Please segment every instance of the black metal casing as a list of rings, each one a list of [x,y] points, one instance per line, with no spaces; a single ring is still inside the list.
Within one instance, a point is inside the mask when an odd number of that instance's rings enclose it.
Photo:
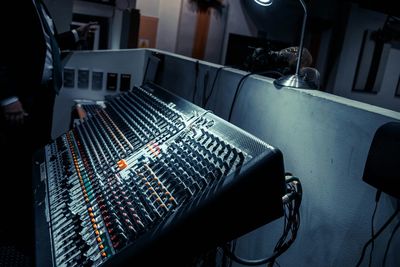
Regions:
[[[198,255],[258,228],[282,216],[283,212],[282,197],[285,193],[284,171],[283,156],[279,149],[273,147],[211,113],[207,113],[205,116],[216,123],[210,128],[211,132],[244,151],[249,157],[241,167],[206,188],[154,226],[106,259],[100,266],[154,266],[169,264],[166,266],[180,266],[185,265]],[[49,206],[51,194],[48,187],[47,175],[49,171],[46,160],[45,149],[37,153],[34,164],[35,211],[36,245],[36,260],[37,266],[56,266],[54,259],[54,234],[50,226],[55,223],[49,213]],[[193,111],[200,113],[206,111],[189,102],[152,84],[148,84],[143,86],[147,91],[167,103],[174,103],[176,109],[186,115]]]

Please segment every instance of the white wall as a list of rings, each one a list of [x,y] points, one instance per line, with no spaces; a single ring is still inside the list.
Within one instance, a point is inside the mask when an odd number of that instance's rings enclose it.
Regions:
[[[145,50],[138,49],[126,50],[111,51],[107,50],[91,51],[82,51],[72,52],[68,61],[64,68],[75,70],[75,86],[71,88],[67,87],[63,87],[56,99],[54,110],[52,137],[55,138],[66,132],[69,128],[71,109],[74,103],[73,99],[99,100],[103,100],[105,95],[114,94],[119,93],[120,80],[118,75],[117,91],[110,91],[106,89],[107,73],[110,72],[119,74],[131,74],[131,86],[142,84],[145,62]],[[79,69],[89,70],[89,84],[87,89],[78,88],[78,76],[77,74]],[[91,78],[93,71],[99,72],[103,72],[103,81],[101,90],[96,90],[92,89],[92,82]]]
[[[178,31],[177,41],[175,53],[186,56],[191,57],[192,53],[192,49],[194,44],[194,36],[196,27],[197,19],[196,15],[191,9],[189,4],[187,0],[182,0],[181,7],[180,17]]]
[[[175,52],[176,46],[177,45],[178,27],[180,16],[181,4],[182,0],[136,0],[136,8],[140,10],[140,14],[146,16],[156,17],[159,19],[158,24],[156,44],[156,48],[166,51]]]
[[[210,29],[208,33],[207,44],[205,52],[204,60],[209,62],[218,63],[222,63],[222,56],[224,45],[225,36],[227,28],[228,17],[229,11],[229,5],[225,5],[227,6],[222,10],[222,14],[218,14],[214,9],[212,15],[210,19]]]
[[[157,35],[157,48],[164,51],[175,52],[176,46],[177,44],[178,28],[180,16],[181,4],[182,0],[161,0],[160,2],[159,25]]]
[[[165,1],[169,2],[168,1],[170,0],[137,0],[136,3],[136,8],[140,10],[141,15],[147,16],[158,17],[159,17],[160,11],[160,2]]]
[[[273,84],[273,80],[257,76],[250,76],[243,84],[234,109],[232,119],[233,123],[283,151],[285,163],[285,170],[300,178],[304,192],[301,207],[301,225],[295,244],[277,260],[283,266],[293,267],[312,266],[355,266],[364,244],[370,237],[370,224],[372,212],[374,207],[375,189],[362,181],[363,170],[373,136],[378,127],[389,121],[400,121],[400,113],[318,91],[284,88],[278,89]],[[195,78],[194,69],[195,61],[181,56],[170,55],[165,58],[165,63],[159,83],[166,88],[190,101],[192,100]],[[269,256],[282,232],[283,220],[279,219],[240,238],[238,244],[237,253],[242,257],[255,259]],[[209,104],[206,107],[222,118],[227,118],[238,82],[245,73],[234,69],[226,69],[221,72]],[[383,194],[378,210],[375,222],[376,229],[392,214],[397,204],[395,199]],[[388,238],[396,221],[376,241],[372,266],[380,266]],[[204,74],[209,73],[210,77],[207,90],[210,90],[212,81],[218,66],[201,62],[197,88],[203,88]],[[395,238],[389,251],[386,266],[400,266],[400,258],[397,252],[400,248],[400,239]],[[202,89],[195,95],[195,103],[201,103]]]
[[[352,91],[352,85],[356,70],[357,61],[360,49],[364,31],[365,29],[375,30],[382,28],[386,18],[385,14],[363,9],[353,6],[351,14],[349,19],[342,52],[339,60],[338,71],[335,80],[334,90],[333,93],[339,95],[364,102],[395,110],[400,111],[400,97],[395,97],[395,89],[400,76],[400,49],[389,48],[387,51],[389,54],[387,64],[384,70],[384,74],[380,90],[377,94],[371,94]]]
[[[224,3],[227,6],[222,10],[222,14],[220,14],[215,10],[211,10],[210,22],[209,27],[204,56],[204,60],[210,62],[217,63],[221,63],[225,53],[225,38],[228,27],[230,12],[230,8],[229,1],[225,0]],[[197,14],[188,0],[183,0],[181,9],[179,25],[177,46],[175,52],[176,53],[190,57],[192,56],[192,51],[194,44],[197,22]],[[237,5],[240,2],[236,1]]]
[[[159,17],[157,36],[156,48],[165,51],[181,54],[187,56],[191,56],[193,45],[197,18],[196,14],[186,0],[137,0],[136,9],[140,9],[141,15]],[[227,28],[229,21],[229,16],[232,23],[232,28],[236,28],[236,19],[232,17],[228,14],[229,10],[229,1],[226,0],[227,8],[225,8],[222,16],[218,16],[215,11],[212,11],[210,25],[204,59],[211,62],[220,63],[223,58],[226,50],[225,39]],[[233,1],[236,8],[240,8],[240,1]]]

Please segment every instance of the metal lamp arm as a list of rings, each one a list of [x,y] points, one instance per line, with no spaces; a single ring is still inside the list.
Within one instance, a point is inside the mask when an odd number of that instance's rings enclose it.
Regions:
[[[283,76],[274,80],[274,85],[281,87],[286,86],[284,87],[289,87],[305,89],[318,89],[318,85],[317,87],[316,84],[310,82],[305,79],[306,75],[304,77],[300,77],[300,70],[302,58],[304,42],[304,38],[307,19],[308,14],[306,5],[304,0],[299,0],[304,10],[304,13],[299,47],[297,51],[297,58],[296,69],[295,74]],[[258,4],[264,6],[268,6],[272,4],[273,0],[253,0]]]
[[[307,13],[307,8],[303,0],[299,0],[304,10],[304,13],[302,27],[300,40],[300,44],[298,52],[298,57],[296,66],[296,70],[295,74],[298,75],[299,75],[300,68],[301,64],[302,55],[304,43],[304,37],[306,24],[307,18],[308,11]]]

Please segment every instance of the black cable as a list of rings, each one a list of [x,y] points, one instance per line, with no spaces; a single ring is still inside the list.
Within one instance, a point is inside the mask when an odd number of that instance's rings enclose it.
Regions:
[[[382,267],[385,267],[386,263],[387,256],[391,242],[397,230],[399,229],[400,225],[400,219],[399,221],[396,225],[393,230],[386,246],[386,247],[383,259]]]
[[[255,74],[251,72],[252,73],[248,73],[242,77],[237,85],[234,96],[230,109],[228,118],[228,122],[232,121],[231,120],[231,118],[237,97],[239,94],[241,86],[244,80],[251,75]]]
[[[259,265],[268,263],[272,263],[273,264],[278,257],[282,254],[290,247],[291,243],[293,243],[294,239],[291,239],[290,242],[286,243],[281,246],[279,251],[274,252],[271,256],[267,258],[254,260],[244,259],[240,257],[239,257],[230,251],[227,247],[223,247],[225,253],[235,261],[241,264],[251,266]]]
[[[371,220],[371,239],[374,235],[374,221],[378,205],[381,193],[381,190],[377,190],[375,200],[375,205],[373,213]],[[371,248],[369,258],[369,262],[368,266],[371,267],[372,262],[373,252],[375,244],[374,239],[371,244]]]
[[[378,205],[378,202],[376,202],[371,221],[371,239],[374,235],[374,220],[376,213]],[[368,266],[371,267],[372,262],[373,252],[375,244],[374,239],[371,244],[370,254],[369,257],[369,261]]]
[[[357,267],[361,265],[362,262],[365,255],[366,250],[370,243],[380,235],[392,221],[400,211],[400,207],[397,207],[397,208],[395,211],[389,218],[385,223],[371,239],[367,241],[363,248],[360,258],[356,265]]]
[[[202,100],[204,101],[202,107],[205,108],[208,103],[209,100],[212,95],[213,91],[215,87],[216,82],[219,77],[219,75],[222,69],[227,68],[228,68],[227,66],[223,66],[218,68],[214,77],[214,78],[209,94]],[[204,90],[203,94],[206,95],[206,93]]]
[[[197,84],[199,73],[199,61],[197,60],[195,64],[195,80],[193,93],[192,98],[192,103],[196,103],[193,101],[195,101],[195,97],[197,92]]]
[[[230,258],[226,255],[225,251],[220,247],[217,248],[220,250],[222,250],[222,256],[221,263],[221,267],[231,267],[231,262]],[[227,243],[227,246],[231,247],[231,241]]]
[[[278,252],[282,250],[286,250],[284,246],[292,244],[296,238],[298,230],[300,226],[300,207],[302,196],[302,189],[300,179],[291,175],[292,174],[285,174],[285,180],[286,184],[288,193],[285,195],[289,197],[287,197],[285,202],[289,213],[287,216],[285,210],[285,215],[287,223],[287,229],[277,243],[274,249],[274,252]],[[275,257],[269,262],[269,266],[272,267],[274,264],[277,257]],[[285,244],[289,231],[291,232],[291,239]]]
[[[262,72],[263,75],[271,74],[269,75],[273,74],[277,76],[279,78],[284,76],[283,73],[279,72],[280,71],[269,70],[267,71]]]
[[[287,250],[292,244],[295,241],[300,224],[300,216],[299,209],[301,201],[302,193],[301,183],[298,178],[294,177],[290,177],[285,181],[290,181],[287,184],[289,194],[294,191],[299,194],[293,194],[289,201],[285,201],[284,207],[286,207],[288,214],[288,216],[285,215],[285,225],[284,230],[282,235],[278,241],[271,256],[266,258],[253,260],[245,259],[235,255],[235,251],[228,246],[223,247],[225,253],[233,260],[241,264],[246,265],[252,266],[264,264],[269,263],[269,266],[273,266],[277,258]],[[289,233],[291,233],[291,238],[285,242]]]
[[[236,250],[237,240],[235,240],[237,239],[233,240],[232,245],[232,251],[234,252]],[[229,263],[229,267],[232,267],[233,262],[231,258],[229,256],[230,262]]]
[[[214,90],[216,82],[222,69],[229,68],[231,67],[229,66],[223,66],[219,68],[218,68],[214,77],[214,78],[209,94],[205,97],[203,99],[202,107],[205,108]],[[269,71],[262,72],[262,74],[274,74],[281,77],[284,75],[280,72],[271,70]],[[204,95],[206,94],[205,89],[203,93]]]
[[[227,265],[225,266],[229,267],[232,267],[233,262],[232,259],[228,256],[222,246],[221,248],[223,252],[223,256],[226,260],[227,261]],[[227,243],[226,246],[229,247],[229,250],[234,252],[236,249],[236,241],[237,243],[236,239],[234,240],[233,240]]]
[[[231,120],[231,118],[236,101],[239,94],[239,92],[243,84],[245,79],[253,74],[263,75],[268,74],[278,74],[281,76],[283,76],[283,74],[277,71],[272,71],[272,70],[270,71],[256,72],[252,72],[245,75],[241,78],[236,88],[234,97],[231,105],[229,114],[228,119],[229,123]]]
[[[206,98],[206,91],[208,86],[209,74],[209,73],[208,70],[204,76],[203,81],[203,86],[201,102],[201,107],[203,107],[204,109],[204,105]]]
[[[274,255],[271,256],[271,257],[264,259],[255,260],[243,259],[237,256],[228,249],[229,248],[223,247],[225,253],[232,259],[238,263],[245,265],[254,266],[264,264],[270,261],[271,259]]]

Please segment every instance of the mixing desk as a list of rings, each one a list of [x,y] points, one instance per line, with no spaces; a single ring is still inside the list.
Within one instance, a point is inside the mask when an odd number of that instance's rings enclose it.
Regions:
[[[75,124],[73,128],[36,153],[34,164],[36,251],[36,266],[111,266],[146,262],[146,267],[159,263],[182,263],[207,250],[253,230],[283,215],[282,197],[285,193],[283,158],[279,150],[207,111],[153,84],[146,84],[119,95],[106,98],[103,104],[78,104],[85,115]]]

